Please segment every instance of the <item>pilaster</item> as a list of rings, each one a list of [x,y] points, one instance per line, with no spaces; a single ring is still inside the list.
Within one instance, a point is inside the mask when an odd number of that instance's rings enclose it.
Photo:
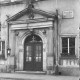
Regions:
[[[53,36],[54,38],[53,33],[53,26],[49,28],[48,33],[48,48],[47,61],[47,69],[49,72],[49,74],[53,74],[51,72],[53,71],[54,65],[54,57],[53,56],[54,52],[53,47],[54,47],[53,40]]]

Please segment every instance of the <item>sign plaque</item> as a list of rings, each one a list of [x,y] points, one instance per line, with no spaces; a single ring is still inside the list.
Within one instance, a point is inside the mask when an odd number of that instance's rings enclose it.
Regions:
[[[63,11],[62,14],[62,18],[65,19],[69,19],[74,18],[73,11]]]

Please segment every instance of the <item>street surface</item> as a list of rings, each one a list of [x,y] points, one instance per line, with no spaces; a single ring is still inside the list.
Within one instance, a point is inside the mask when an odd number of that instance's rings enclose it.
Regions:
[[[79,80],[80,77],[76,76],[62,76],[48,75],[38,75],[32,74],[28,74],[14,73],[0,73],[0,80]]]

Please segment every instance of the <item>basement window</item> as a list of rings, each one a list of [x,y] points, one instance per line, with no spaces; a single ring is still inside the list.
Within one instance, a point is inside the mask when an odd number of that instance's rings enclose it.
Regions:
[[[5,41],[0,41],[0,59],[4,59],[5,57]]]
[[[75,37],[62,37],[62,52],[61,56],[65,55],[63,56],[70,56],[68,55],[74,56],[75,54]]]

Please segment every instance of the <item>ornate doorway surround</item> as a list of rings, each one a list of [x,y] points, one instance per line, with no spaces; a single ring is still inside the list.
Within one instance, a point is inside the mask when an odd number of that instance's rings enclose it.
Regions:
[[[17,40],[19,42],[20,45],[20,47],[18,47],[18,50],[21,50],[18,52],[18,56],[17,56],[17,70],[24,70],[24,69],[27,70],[24,68],[25,65],[24,64],[25,64],[24,55],[25,54],[25,49],[24,49],[24,46],[28,48],[28,46],[31,46],[32,51],[34,49],[33,46],[38,46],[38,47],[41,46],[42,49],[41,48],[42,52],[41,52],[42,53],[41,56],[43,56],[41,57],[41,69],[38,71],[43,70],[43,71],[46,71],[47,70],[47,53],[48,51],[47,51],[47,39],[46,39],[46,36],[43,33],[42,31],[37,31],[36,29],[34,33],[37,36],[40,38],[41,42],[39,42],[35,45],[35,43],[32,44],[29,44],[27,43],[25,44],[25,41],[28,41],[26,39],[28,39],[31,34],[32,33],[27,31],[27,32],[24,32],[25,33],[20,36],[20,38]],[[33,54],[36,52],[34,51]],[[32,37],[33,39],[34,37]],[[34,58],[34,56],[32,58]],[[33,69],[34,71],[36,71]],[[30,45],[33,45],[33,46]],[[25,45],[24,44],[25,44]],[[35,48],[36,49],[36,48]]]

